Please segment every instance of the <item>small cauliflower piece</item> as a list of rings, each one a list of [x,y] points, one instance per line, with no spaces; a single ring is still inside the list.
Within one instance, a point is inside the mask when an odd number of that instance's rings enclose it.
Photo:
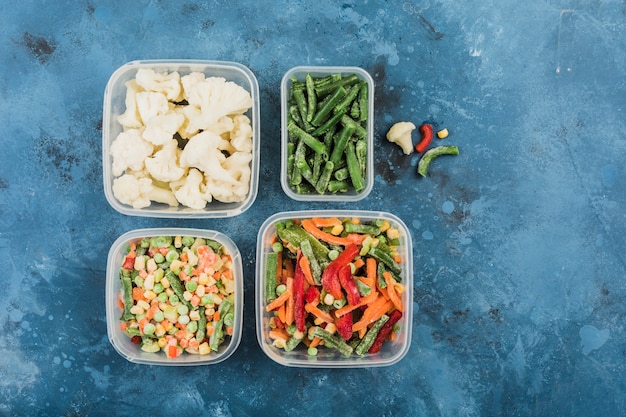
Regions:
[[[182,96],[182,88],[179,73],[175,71],[170,73],[160,73],[148,68],[143,68],[138,70],[135,77],[137,84],[143,88],[146,91],[156,92],[164,94],[169,101],[178,101]]]
[[[223,137],[225,139],[229,139],[230,133],[235,127],[235,123],[231,117],[227,116],[222,116],[212,125],[208,126],[206,130],[208,130],[218,135]]]
[[[117,177],[123,174],[125,170],[130,169],[130,170],[139,171],[143,169],[145,159],[151,155],[154,149],[153,145],[146,141],[142,137],[142,133],[140,129],[130,129],[120,133],[110,146],[110,154],[113,158],[112,165],[112,174]]]
[[[118,116],[117,121],[125,128],[139,128],[143,126],[142,120],[137,107],[136,94],[144,90],[137,84],[136,80],[133,79],[125,83],[126,89],[125,105],[126,109],[122,115]]]
[[[180,156],[180,166],[192,168],[197,168],[209,177],[218,180],[229,181],[234,184],[235,182],[230,175],[227,170],[222,167],[222,164],[227,157],[221,151],[229,148],[230,143],[214,133],[209,131],[205,131],[192,137],[186,145]]]
[[[196,84],[205,80],[205,74],[200,72],[193,72],[189,74],[181,77],[181,82],[183,89],[183,98],[189,102],[190,94],[194,89]]]
[[[212,200],[212,195],[208,192],[204,183],[204,177],[200,171],[192,168],[184,179],[181,180],[172,184],[177,201],[186,206],[193,209],[204,209],[207,203]]]
[[[393,125],[387,133],[386,136],[388,141],[396,144],[402,148],[404,154],[410,154],[414,151],[411,134],[416,127],[413,123],[409,122],[398,122]]]
[[[145,91],[136,93],[137,108],[142,120],[144,123],[153,117],[166,114],[170,111],[170,107],[167,98],[164,94],[156,92],[150,92]]]
[[[169,190],[154,186],[150,178],[139,178],[132,175],[125,174],[114,180],[112,189],[115,197],[122,203],[129,205],[136,209],[144,208],[150,206],[152,201],[168,204],[173,207],[178,206],[178,202],[173,193]]]
[[[184,90],[188,97],[188,103],[201,109],[202,115],[201,120],[196,122],[201,125],[201,129],[206,129],[217,121],[221,116],[230,115],[242,114],[252,107],[252,99],[248,91],[234,82],[225,79],[221,77],[209,77],[194,84],[191,90]]]
[[[148,157],[145,161],[145,165],[151,177],[159,181],[165,182],[176,181],[180,179],[185,173],[185,169],[178,165],[180,150],[175,139],[170,139],[164,146],[151,157]]]
[[[146,127],[143,133],[143,138],[148,141],[158,146],[168,143],[183,124],[185,120],[184,116],[173,111],[168,113],[154,116],[146,121]]]
[[[232,202],[239,202],[244,200],[249,192],[249,188],[251,172],[249,165],[252,158],[251,153],[243,152],[235,152],[225,160],[222,166],[231,177],[227,180],[207,177],[207,189],[212,195],[214,199],[225,203]]]
[[[247,152],[252,152],[253,147],[252,138],[252,133],[253,135],[250,119],[244,115],[238,115],[233,118],[234,125],[230,132],[231,145],[238,151]]]

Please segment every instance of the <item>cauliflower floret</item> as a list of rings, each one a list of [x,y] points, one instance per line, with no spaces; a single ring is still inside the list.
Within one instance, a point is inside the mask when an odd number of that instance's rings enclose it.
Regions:
[[[225,160],[222,166],[228,173],[230,178],[226,180],[207,177],[207,189],[212,195],[214,199],[223,202],[236,202],[243,201],[249,192],[249,187],[251,172],[249,164],[252,159],[252,154],[245,152],[236,152]]]
[[[205,74],[200,72],[193,72],[181,77],[181,82],[183,89],[182,93],[185,100],[189,101],[190,92],[192,92],[196,84],[205,80]]]
[[[167,114],[169,112],[170,108],[167,98],[164,94],[156,92],[138,92],[136,95],[137,108],[142,120],[144,123],[155,116]]]
[[[221,77],[210,77],[200,81],[196,82],[189,91],[185,91],[188,96],[188,103],[201,109],[201,120],[193,120],[204,130],[213,124],[222,116],[229,115],[244,114],[252,105],[252,99],[249,93],[245,89],[234,82],[228,81]]]
[[[252,152],[253,145],[252,140],[252,129],[250,119],[244,115],[238,115],[233,118],[234,125],[230,132],[231,145],[238,151],[248,152]]]
[[[114,195],[121,203],[130,205],[136,209],[144,208],[150,206],[152,200],[153,201],[167,204],[173,207],[178,206],[178,202],[174,195],[171,191],[158,187],[154,186],[151,179],[147,178],[138,178],[132,175],[126,174],[113,180],[113,191]]]
[[[124,113],[117,118],[118,122],[125,128],[139,128],[143,126],[142,120],[137,107],[136,94],[144,90],[137,84],[136,80],[133,79],[125,83],[126,89],[126,94],[125,103],[126,109]]]
[[[398,122],[393,125],[390,129],[386,135],[388,141],[395,143],[402,148],[403,152],[408,155],[413,152],[413,146],[411,134],[416,127],[413,123],[409,122]]]
[[[227,170],[222,167],[222,164],[227,157],[220,151],[229,148],[230,143],[212,132],[205,131],[192,137],[186,145],[180,156],[180,166],[197,168],[210,178],[230,182],[234,184],[235,182],[229,174]]]
[[[120,133],[110,146],[110,153],[113,158],[112,165],[112,174],[117,177],[121,175],[127,169],[138,171],[144,169],[144,160],[151,155],[154,149],[153,145],[143,139],[141,130],[137,129],[130,129]]]
[[[167,182],[179,180],[185,173],[185,169],[178,165],[178,161],[180,150],[175,139],[170,139],[164,146],[151,157],[149,157],[145,160],[145,164],[150,176],[159,181]]]
[[[164,94],[169,101],[180,101],[182,91],[179,73],[175,71],[170,73],[156,73],[153,69],[143,68],[138,70],[135,78],[137,82],[137,84],[147,91],[158,92]]]
[[[212,201],[212,195],[208,192],[204,183],[204,177],[200,171],[192,168],[189,171],[187,176],[179,181],[171,183],[176,199],[182,204],[193,209],[201,209],[205,208],[208,202]]]
[[[146,121],[146,127],[143,133],[143,138],[157,146],[163,145],[171,140],[175,134],[183,124],[185,120],[184,116],[173,111],[166,114],[154,116]]]
[[[228,116],[222,116],[212,125],[208,126],[206,130],[208,130],[226,139],[229,139],[229,133],[235,128],[235,124],[232,118]]]

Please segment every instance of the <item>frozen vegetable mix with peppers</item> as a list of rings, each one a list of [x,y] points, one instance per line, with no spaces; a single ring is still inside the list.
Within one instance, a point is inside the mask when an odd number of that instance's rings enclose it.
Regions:
[[[266,330],[275,347],[286,350],[306,349],[309,355],[317,355],[320,349],[330,349],[346,356],[360,356],[378,353],[389,340],[393,340],[402,323],[404,290],[401,251],[401,231],[385,219],[361,220],[357,218],[312,217],[278,222],[271,238],[272,248],[266,255],[264,278],[264,308],[268,315]]]
[[[130,241],[129,248],[120,268],[121,291],[119,303],[121,311],[121,328],[144,352],[163,352],[170,359],[186,353],[205,355],[218,350],[233,332],[234,314],[234,296],[235,286],[231,256],[222,244],[214,240],[187,236],[153,236]]]
[[[345,75],[334,74],[323,77],[314,77],[307,73],[304,81],[293,80],[287,105],[287,127],[289,140],[287,146],[287,182],[292,189],[299,194],[328,194],[342,193],[353,190],[358,194],[366,188],[366,179],[368,145],[367,140],[367,122],[369,118],[369,84],[354,74]]]

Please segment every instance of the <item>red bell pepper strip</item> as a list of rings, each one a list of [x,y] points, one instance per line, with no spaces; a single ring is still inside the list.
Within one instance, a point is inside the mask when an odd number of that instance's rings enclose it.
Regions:
[[[359,248],[356,244],[352,243],[345,248],[339,255],[339,256],[329,263],[322,273],[322,287],[336,299],[338,300],[342,298],[343,294],[341,289],[341,285],[338,274],[340,269],[344,266],[349,264],[360,252]]]
[[[418,153],[421,153],[425,151],[431,143],[433,138],[433,126],[430,124],[423,124],[418,128],[422,136],[421,140],[416,144],[415,148]]]
[[[367,352],[373,354],[379,352],[383,344],[392,331],[395,324],[399,321],[402,316],[402,312],[395,310],[389,314],[389,319],[383,326],[380,330],[371,346]]]
[[[352,337],[353,331],[352,333],[353,318],[351,313],[343,315],[335,320],[335,324],[337,328],[338,333],[347,341]]]
[[[294,318],[297,330],[304,332],[306,330],[305,319],[305,298],[304,288],[305,284],[305,276],[299,261],[302,253],[299,253],[295,268],[293,286],[294,308]]]
[[[311,303],[317,300],[319,300],[320,292],[317,286],[310,286],[306,292],[304,298],[307,303]]]
[[[350,265],[346,265],[340,269],[338,274],[339,276],[340,283],[346,292],[347,300],[348,304],[354,306],[359,304],[361,299],[359,291],[357,286],[352,276],[351,269]]]

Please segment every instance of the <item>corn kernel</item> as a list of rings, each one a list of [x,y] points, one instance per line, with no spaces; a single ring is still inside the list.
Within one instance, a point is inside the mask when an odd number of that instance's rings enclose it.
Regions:
[[[160,337],[157,342],[159,346],[159,347],[163,348],[167,345],[167,341],[166,338],[162,337]]]
[[[143,293],[143,294],[146,299],[151,300],[152,300],[157,297],[157,294],[155,293],[151,290],[148,290]]]
[[[170,264],[170,269],[173,270],[177,270],[183,267],[183,262],[178,259],[174,259]]]
[[[284,339],[280,339],[279,337],[279,339],[275,339],[272,343],[272,345],[281,349],[284,349],[286,344]]]
[[[330,233],[336,236],[340,235],[343,232],[344,228],[343,224],[338,224],[334,226],[333,226]]]
[[[395,239],[399,238],[400,235],[398,229],[393,228],[389,228],[386,233],[387,237],[390,239]]]
[[[198,353],[201,355],[205,355],[210,353],[210,348],[208,343],[207,342],[203,342],[205,343],[200,344],[198,348]]]
[[[149,303],[143,300],[139,300],[136,305],[144,310],[148,310],[150,307]]]
[[[403,284],[399,283],[395,283],[394,286],[395,291],[399,294],[403,293],[405,289]]]
[[[207,285],[209,281],[209,278],[207,274],[203,272],[198,276],[198,284],[203,285]]]
[[[180,248],[182,245],[182,237],[180,236],[175,236],[174,241],[174,247],[176,248]]]
[[[168,289],[170,288],[170,284],[168,279],[167,277],[163,277],[161,280],[161,284],[162,284],[164,288]]]
[[[155,336],[160,337],[165,335],[166,331],[164,327],[161,323],[157,323],[155,327]]]
[[[333,323],[328,323],[325,328],[325,330],[332,334],[333,334],[336,332],[337,328],[335,324]]]
[[[135,270],[140,271],[145,269],[145,259],[143,256],[139,256],[135,258],[134,267]]]
[[[148,272],[155,272],[158,267],[156,262],[153,258],[149,258],[146,264],[146,268]]]
[[[189,312],[189,316],[191,320],[196,321],[198,321],[200,318],[200,314],[198,310],[193,310]]]
[[[445,138],[447,137],[449,133],[447,128],[445,128],[437,132],[437,136],[441,139]]]
[[[196,289],[195,294],[199,297],[201,297],[205,295],[206,291],[206,287],[203,285],[199,285]]]
[[[135,315],[144,314],[145,312],[145,311],[142,307],[138,305],[135,305],[131,307],[130,312]]]

